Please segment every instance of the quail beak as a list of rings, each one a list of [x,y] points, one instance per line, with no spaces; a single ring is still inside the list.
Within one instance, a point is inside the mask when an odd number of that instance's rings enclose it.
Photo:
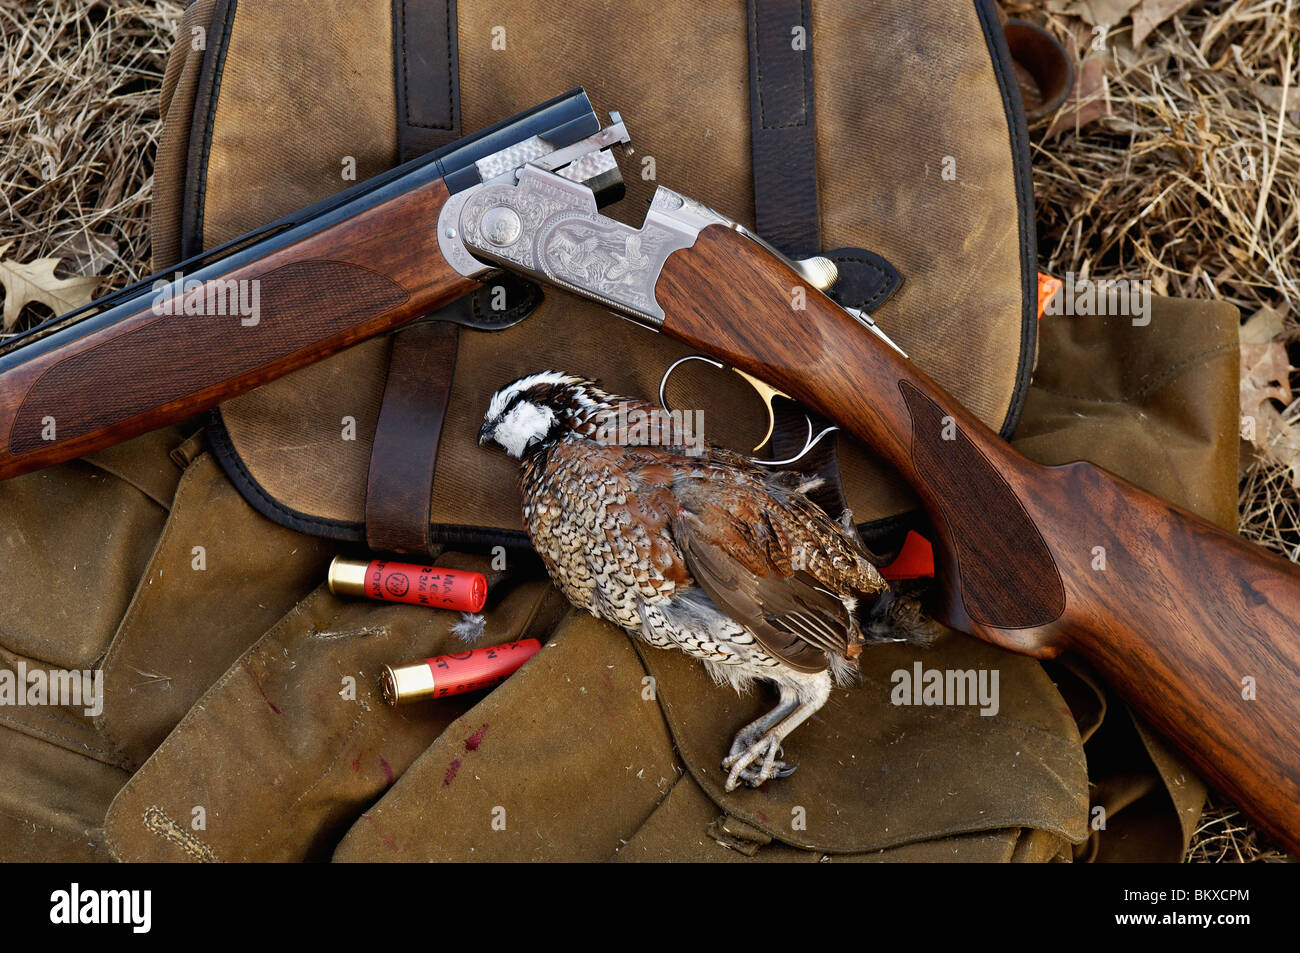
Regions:
[[[493,429],[486,420],[479,430],[478,439],[478,445],[483,446],[492,438]]]

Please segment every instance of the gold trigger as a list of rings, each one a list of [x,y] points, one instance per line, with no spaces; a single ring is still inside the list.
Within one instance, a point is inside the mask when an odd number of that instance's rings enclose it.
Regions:
[[[760,441],[751,452],[756,453],[767,444],[773,435],[775,422],[775,412],[772,402],[775,397],[790,399],[788,395],[769,384],[743,371],[733,367],[733,371],[747,381],[755,390],[763,401],[768,411],[768,422],[766,432]]]

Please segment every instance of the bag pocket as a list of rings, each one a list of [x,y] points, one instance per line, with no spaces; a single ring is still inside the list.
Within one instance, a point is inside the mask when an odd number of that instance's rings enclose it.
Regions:
[[[372,860],[393,855],[381,830],[409,860],[522,860],[695,859],[863,857],[893,847],[895,859],[936,858],[954,850],[972,859],[1053,858],[1086,835],[1087,781],[1080,737],[1065,705],[1038,663],[965,638],[951,637],[929,650],[887,645],[865,653],[863,686],[836,691],[830,702],[788,739],[786,755],[801,764],[796,774],[756,790],[723,791],[720,763],[735,731],[773,703],[763,689],[741,695],[713,684],[699,664],[675,652],[635,647],[621,631],[573,609],[543,652],[442,734],[339,844],[336,861]],[[892,705],[893,672],[908,672],[918,659],[928,668],[999,671],[998,713],[985,718],[970,708]],[[718,832],[753,844],[753,851],[725,850],[739,846]]]
[[[107,805],[130,771],[126,759],[95,729],[94,714],[103,701],[101,661],[165,525],[181,473],[167,453],[181,438],[180,432],[170,427],[89,457],[0,482],[0,588],[0,751],[0,860],[107,860],[98,832]]]
[[[286,861],[327,859],[347,827],[360,822],[374,831],[388,857],[398,849],[383,823],[364,812],[450,723],[476,703],[476,695],[455,696],[396,708],[388,706],[379,695],[382,666],[462,650],[465,646],[451,630],[459,615],[412,606],[337,599],[322,586],[297,605],[225,671],[116,797],[105,821],[107,842],[120,860]],[[548,583],[535,581],[516,586],[485,614],[484,644],[545,635],[554,623],[560,600]]]

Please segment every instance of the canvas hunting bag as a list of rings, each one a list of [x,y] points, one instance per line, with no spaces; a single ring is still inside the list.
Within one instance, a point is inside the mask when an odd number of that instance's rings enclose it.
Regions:
[[[656,5],[653,12],[595,2],[566,3],[561,10],[488,2],[310,4],[312,16],[295,17],[295,3],[201,0],[186,15],[206,39],[203,50],[180,45],[166,81],[166,127],[155,178],[154,258],[160,270],[410,158],[581,84],[599,111],[621,110],[637,153],[624,161],[628,196],[607,212],[638,222],[660,182],[753,227],[793,257],[828,254],[843,275],[834,292],[845,305],[864,306],[918,363],[993,428],[1009,436],[1020,416],[1033,360],[1037,285],[1026,134],[1005,43],[992,3],[742,2]],[[382,550],[411,551],[417,541],[523,543],[514,461],[484,455],[475,440],[489,394],[511,379],[549,367],[594,377],[610,391],[653,398],[665,369],[688,351],[682,345],[616,319],[597,305],[505,279],[453,307],[469,325],[420,327],[371,342],[221,406],[208,431],[219,463],[252,505],[281,525]],[[696,364],[673,378],[672,405],[702,410],[709,440],[747,450],[762,436],[767,419],[755,395],[738,378]],[[880,550],[895,547],[916,501],[853,440],[842,438],[837,447],[847,502]],[[501,311],[491,307],[498,284],[509,291]],[[880,37],[906,38],[881,54]]]
[[[379,700],[380,667],[460,649],[449,613],[336,598],[320,583],[332,555],[367,551],[371,462],[396,366],[439,351],[401,334],[363,345],[225,405],[207,426],[169,428],[93,456],[0,484],[0,569],[12,598],[0,606],[0,662],[88,667],[105,678],[103,712],[0,710],[0,841],[5,856],[135,860],[517,859],[926,860],[1177,859],[1199,811],[1203,788],[1084,671],[1045,666],[952,633],[927,650],[892,645],[863,655],[863,685],[837,692],[789,743],[800,771],[759,791],[722,792],[718,762],[734,731],[769,702],[761,690],[737,697],[681,655],[636,647],[617,629],[572,610],[516,549],[509,576],[493,580],[484,642],[536,636],[547,648],[497,690],[394,709]],[[159,269],[344,187],[347,158],[361,178],[581,83],[601,109],[620,108],[637,142],[625,205],[634,217],[657,182],[640,178],[640,160],[654,158],[656,178],[746,222],[803,223],[786,248],[850,249],[879,321],[918,361],[992,425],[1008,432],[1023,402],[1018,446],[1044,463],[1088,457],[1221,523],[1235,520],[1236,314],[1230,306],[1157,300],[1150,335],[1092,318],[1045,324],[1034,387],[1025,387],[1035,331],[1026,283],[1035,268],[1022,132],[990,5],[943,2],[795,3],[817,66],[769,85],[781,45],[762,45],[766,5],[660,3],[652,19],[581,1],[564,9],[468,2],[199,0],[188,6],[163,86],[164,127],[155,180],[155,262]],[[511,306],[530,316],[502,331],[458,329],[436,457],[425,519],[433,543],[520,543],[516,465],[473,445],[487,394],[516,375],[553,365],[598,377],[613,389],[650,396],[680,348],[573,299],[512,287]],[[999,673],[998,711],[890,704],[894,675],[914,668]],[[763,428],[752,395],[724,376],[684,379],[673,403],[705,408],[710,438],[747,449]],[[850,442],[839,443],[845,489],[857,517],[884,540],[911,502]],[[772,206],[753,129],[782,155],[812,150],[813,205]],[[486,557],[442,549],[445,565],[487,569]],[[815,112],[815,123],[767,116],[776,107]],[[356,698],[339,696],[343,677],[355,678]],[[50,553],[79,569],[52,573]],[[501,319],[478,304],[479,325]]]
[[[536,635],[549,649],[494,692],[393,709],[378,698],[380,665],[462,649],[446,612],[335,598],[319,583],[337,544],[275,525],[248,506],[214,461],[202,436],[170,427],[90,457],[0,483],[0,573],[7,598],[0,605],[0,667],[92,668],[104,681],[104,709],[0,707],[0,857],[7,859],[303,860],[458,857],[589,859],[656,857],[709,860],[842,858],[1035,860],[1068,856],[1067,841],[1086,859],[1177,860],[1195,823],[1204,789],[1088,675],[1030,662],[954,635],[917,654],[867,653],[863,686],[842,692],[789,743],[801,766],[784,790],[711,796],[718,746],[762,701],[710,685],[688,659],[664,652],[637,653],[622,632],[572,611],[547,582],[519,580],[494,591],[486,619],[489,642]],[[1100,318],[1045,323],[1040,366],[1016,444],[1045,463],[1089,457],[1219,521],[1232,520],[1236,446],[1234,308],[1211,303],[1156,299],[1150,334]],[[894,707],[883,693],[893,672],[917,664],[1000,671],[1002,706],[994,717],[946,708]],[[843,848],[894,843],[865,855],[797,845]],[[344,675],[356,679],[355,701],[338,696]],[[507,808],[505,831],[489,823],[496,807]],[[441,560],[472,569],[471,556],[447,554]],[[807,830],[793,830],[794,807],[803,808]],[[644,696],[648,676],[659,685],[653,701]]]
[[[621,214],[636,217],[660,180],[747,222],[794,257],[825,253],[841,267],[840,300],[889,317],[887,330],[992,426],[1010,434],[1023,404],[1034,348],[1034,260],[1025,135],[998,21],[990,4],[918,10],[905,4],[795,3],[668,4],[648,18],[581,3],[542,15],[521,5],[370,2],[323,10],[285,44],[285,5],[221,0],[195,4],[188,16],[207,30],[207,49],[185,51],[183,33],[169,75],[166,136],[157,167],[156,267],[214,245],[346,186],[350,159],[358,180],[578,84],[600,108],[622,110],[637,147]],[[367,344],[220,407],[206,431],[214,457],[252,506],[286,527],[385,550],[411,551],[410,513],[427,514],[429,543],[522,544],[515,465],[479,449],[476,432],[489,393],[509,379],[544,368],[574,369],[617,391],[652,396],[666,367],[686,352],[681,346],[616,320],[595,305],[512,285],[506,317],[496,317],[485,292],[470,303],[471,326],[433,325]],[[847,501],[879,546],[895,547],[914,503],[860,448],[843,441],[839,457]],[[753,395],[728,376],[702,373],[675,378],[674,405],[702,408],[710,439],[748,449],[765,423]],[[1024,830],[1046,828],[1051,855],[1078,835],[1062,816],[1035,823],[1033,803],[1070,801],[1038,763],[1003,817],[991,815],[993,854],[1014,849]],[[678,750],[698,749],[701,771],[723,737],[703,726],[727,726],[764,698],[730,701],[724,719],[701,718],[717,697],[706,689],[704,705],[676,704],[674,718],[697,717],[677,734]],[[917,840],[920,830],[901,822],[871,835],[854,823],[832,833],[817,824],[805,847],[853,853]],[[835,771],[835,758],[789,793],[837,786],[843,799],[862,799],[863,778]],[[1082,777],[1071,725],[1058,717],[1059,751],[1048,760],[1059,777]],[[907,66],[859,55],[875,36],[914,37]],[[1016,659],[1018,693],[1041,705],[1053,695],[1036,663]],[[431,471],[423,469],[431,438],[400,409],[413,403],[442,408]],[[668,690],[685,679],[695,693],[701,674],[658,657],[643,661]],[[587,637],[569,665],[597,670],[608,652],[629,653]],[[663,714],[634,693],[644,726],[665,738]],[[386,472],[432,473],[431,485],[385,486]],[[436,380],[424,393],[402,391],[412,365]],[[501,731],[523,750],[539,750],[522,724]],[[664,791],[659,776],[639,794],[647,811]],[[606,627],[575,619],[568,640]],[[1007,750],[1024,746],[1015,721],[1007,721]],[[529,724],[536,702],[512,703]],[[914,188],[877,188],[883,182],[912,181]],[[945,270],[935,268],[936,256],[955,258]],[[960,808],[949,826],[968,828]],[[548,738],[568,734],[552,721]],[[356,440],[340,439],[353,420]]]

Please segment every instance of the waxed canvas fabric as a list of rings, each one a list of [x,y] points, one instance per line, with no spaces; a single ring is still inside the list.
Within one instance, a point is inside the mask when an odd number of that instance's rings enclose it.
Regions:
[[[391,840],[396,858],[410,860],[607,860],[734,859],[731,854],[776,859],[868,854],[885,848],[990,832],[1010,852],[1026,828],[1051,833],[1059,846],[1084,837],[1086,772],[1075,726],[1038,664],[957,636],[924,653],[926,665],[999,668],[1004,706],[995,718],[964,710],[891,706],[890,671],[911,666],[918,653],[896,647],[868,653],[862,686],[840,691],[785,747],[801,767],[781,784],[723,794],[720,762],[735,728],[754,719],[771,699],[757,692],[742,696],[712,683],[702,669],[678,653],[636,648],[620,633],[584,614],[571,613],[546,650],[444,733],[342,842],[334,857],[341,861],[376,859]],[[463,739],[487,727],[482,743],[468,752]],[[731,827],[717,836],[736,843],[725,848],[709,829],[720,822]],[[504,829],[491,824],[504,813]]]
[[[812,6],[819,189],[824,248],[864,247],[885,255],[904,275],[904,285],[875,315],[916,361],[996,430],[1019,407],[1033,348],[1033,325],[1023,309],[1020,226],[1010,120],[974,2],[820,0]],[[175,87],[158,174],[168,193],[188,190],[202,214],[182,223],[184,205],[174,202],[155,215],[158,269],[175,262],[182,228],[199,229],[202,247],[212,247],[352,184],[341,175],[343,157],[355,159],[358,182],[396,163],[391,8],[387,0],[318,3],[301,0],[237,0],[214,9],[228,37],[216,70],[201,51],[178,46]],[[629,195],[606,213],[638,224],[652,192],[661,182],[748,224],[754,221],[750,158],[746,5],[743,0],[702,5],[674,0],[647,16],[584,0],[555,7],[462,0],[457,6],[462,129],[471,132],[575,86],[585,86],[598,110],[620,109],[632,132],[637,155],[622,161]],[[219,412],[223,457],[247,495],[276,519],[332,536],[360,533],[371,447],[384,385],[390,340],[370,341],[222,405]],[[513,466],[504,459],[483,459],[475,438],[486,399],[496,387],[526,373],[551,367],[585,374],[620,392],[653,396],[664,370],[689,349],[574,298],[549,292],[540,307],[522,324],[497,332],[463,331],[432,490],[431,520],[436,526],[485,528],[521,536]],[[684,375],[677,400],[704,413],[712,440],[748,450],[763,432],[761,407],[739,381]],[[915,508],[910,491],[847,438],[839,454],[847,498],[859,522],[885,520]],[[344,420],[355,421],[356,440],[340,440]]]
[[[844,691],[788,741],[800,771],[768,792],[717,792],[717,764],[735,729],[771,698],[721,690],[683,657],[633,647],[619,630],[569,610],[548,586],[521,575],[494,591],[486,642],[535,633],[549,648],[493,693],[389,710],[378,702],[377,666],[458,647],[444,613],[334,598],[319,586],[336,545],[262,518],[236,491],[192,428],[169,428],[89,458],[0,483],[0,665],[84,666],[105,673],[104,711],[0,708],[0,855],[3,859],[320,860],[527,858],[714,861],[1176,859],[1195,821],[1203,788],[1083,670],[1042,666],[951,634],[921,654],[890,647],[869,654],[863,687]],[[1044,318],[1040,360],[1018,441],[1025,453],[1047,462],[1090,458],[1219,522],[1232,521],[1236,462],[1236,311],[1227,305],[1157,299],[1148,329],[1108,327],[1086,318]],[[931,667],[983,667],[1003,672],[1001,712],[991,719],[960,709],[892,706],[881,682],[916,659]],[[187,75],[168,69],[171,106],[184,109]],[[900,734],[912,758],[924,755],[925,773],[891,753]],[[1092,828],[1089,807],[1106,807],[1106,827]]]
[[[106,819],[107,842],[118,858],[131,860],[270,861],[328,860],[334,843],[452,721],[480,701],[475,695],[459,696],[411,709],[388,706],[379,694],[381,667],[464,649],[449,627],[458,616],[406,605],[378,605],[335,598],[322,586],[303,599],[223,673],[118,794]],[[515,586],[485,614],[485,628],[494,642],[508,638],[545,637],[563,611],[563,599],[543,580]],[[190,822],[194,806],[203,806],[212,822],[195,831]]]
[[[5,623],[5,647],[43,633],[49,656],[74,661],[74,642],[91,638],[90,661],[131,677],[107,680],[104,716],[90,721],[71,712],[0,709],[6,858],[357,860],[484,857],[645,860],[927,860],[1176,859],[1199,807],[1200,785],[1173,760],[1151,760],[1160,748],[1097,683],[1064,667],[1043,668],[955,635],[917,656],[928,666],[997,667],[1003,674],[1003,710],[993,719],[947,708],[895,708],[882,695],[881,677],[913,660],[900,646],[868,653],[865,686],[843,692],[788,743],[801,766],[785,789],[721,796],[716,792],[718,746],[766,700],[717,688],[683,657],[634,647],[614,628],[573,612],[542,582],[509,583],[488,616],[491,641],[532,632],[552,646],[494,693],[393,710],[377,703],[376,665],[457,647],[446,614],[334,598],[318,586],[328,553],[253,512],[194,439],[168,430],[117,448],[114,471],[81,461],[0,484],[5,523],[3,571],[6,591],[45,584],[50,570],[39,554],[67,547],[65,513],[117,535],[156,510],[151,553],[135,564],[122,555],[91,563],[82,583],[109,591],[128,576],[129,618],[97,628],[66,629],[67,605],[35,604],[24,628]],[[1169,444],[1187,443],[1217,486],[1214,500],[1231,499],[1235,453],[1233,311],[1227,306],[1156,300],[1152,320],[1180,333],[1109,336],[1076,353],[1078,327],[1045,329],[1041,372],[1049,382],[1064,361],[1095,389],[1072,396],[1106,402],[1115,424],[1104,429],[1059,406],[1060,392],[1034,391],[1027,410],[1028,445],[1048,432],[1141,483],[1159,479]],[[1110,384],[1105,370],[1122,360],[1153,387],[1128,392]],[[103,507],[85,487],[103,479],[138,505]],[[1020,758],[1004,784],[998,745],[1019,743]],[[210,549],[205,574],[191,569],[193,544]],[[1107,829],[1091,829],[1089,808],[1106,807]],[[1184,409],[1161,420],[1142,399]],[[338,695],[348,674],[358,678],[355,702]],[[901,730],[909,750],[910,762],[888,744]],[[206,808],[206,830],[191,829],[195,806]],[[806,809],[806,830],[791,830],[795,806]],[[930,774],[907,775],[922,749]],[[505,808],[505,831],[490,826],[495,807]],[[871,800],[852,786],[876,783]]]
[[[160,113],[167,128],[178,126],[180,116],[193,116],[199,88],[207,36],[212,23],[217,0],[195,0],[187,5],[178,25],[178,40],[168,59],[160,92]],[[156,271],[182,260],[181,225],[184,213],[185,172],[191,135],[186,135],[165,134],[160,140],[155,158],[154,190],[150,226],[152,258]],[[196,42],[195,37],[203,37],[203,42]]]
[[[1008,861],[1179,860],[1199,817],[1205,789],[1190,770],[1075,659],[1045,667],[953,633],[924,651],[901,645],[874,648],[863,656],[863,686],[842,691],[787,744],[799,771],[761,791],[722,792],[718,760],[735,728],[756,716],[770,699],[741,697],[711,684],[699,667],[674,653],[622,646],[617,630],[579,615],[558,630],[547,665],[525,669],[445,733],[340,844],[334,859],[354,862],[392,854],[427,861],[482,855],[494,859],[743,860]],[[1046,463],[1088,457],[1221,523],[1235,518],[1237,312],[1231,305],[1155,299],[1149,325],[1120,327],[1109,318],[1047,319],[1040,370],[1026,409],[1022,449]],[[999,670],[1007,706],[991,719],[965,710],[897,707],[888,701],[892,673],[919,662],[930,668]],[[604,826],[592,824],[587,798],[562,796],[582,753],[582,771],[600,767],[590,796],[618,803]],[[573,752],[573,740],[632,730],[614,752]],[[467,755],[460,736],[503,721],[511,729]],[[548,793],[545,810],[517,797],[520,774]],[[1168,468],[1170,455],[1203,478],[1196,488]],[[664,768],[663,718],[677,756],[672,773]],[[548,697],[557,669],[568,675],[559,700]],[[502,807],[511,826],[497,832],[488,821]],[[450,770],[453,763],[472,766],[472,779]],[[657,707],[647,704],[647,678],[652,678]]]

